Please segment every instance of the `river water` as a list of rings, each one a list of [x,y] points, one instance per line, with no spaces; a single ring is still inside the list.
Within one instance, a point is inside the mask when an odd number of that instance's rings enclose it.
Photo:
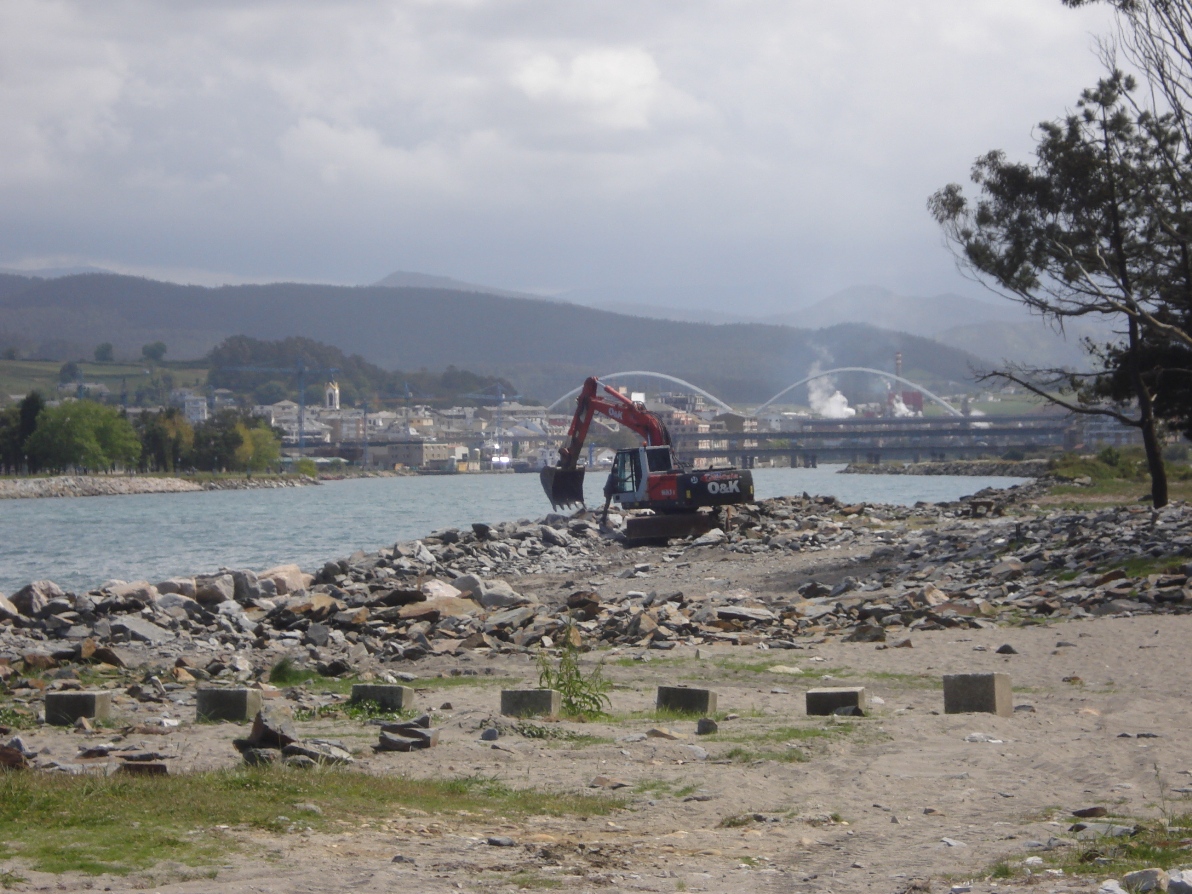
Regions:
[[[0,500],[0,593],[10,594],[34,579],[52,579],[68,590],[84,591],[111,579],[152,581],[207,572],[223,567],[260,569],[291,561],[309,570],[359,549],[372,550],[448,527],[467,527],[470,523],[541,518],[550,509],[535,474],[469,475],[357,479],[331,482],[315,487],[50,499]],[[917,501],[951,501],[989,486],[1008,487],[1025,479],[957,476],[839,475],[839,465],[812,469],[760,469],[753,471],[758,499],[789,494],[833,495],[846,502],[912,504]],[[599,506],[603,475],[592,475],[586,483],[590,505]]]

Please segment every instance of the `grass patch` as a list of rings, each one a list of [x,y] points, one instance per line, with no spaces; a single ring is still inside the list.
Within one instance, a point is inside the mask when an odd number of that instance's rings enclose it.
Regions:
[[[660,709],[655,708],[646,710],[614,714],[609,719],[615,723],[646,721],[662,724],[674,722],[691,722],[707,716],[718,722],[723,721],[729,712],[725,711],[718,711],[711,715],[706,715],[699,712],[685,712],[667,708]]]
[[[521,870],[508,877],[507,883],[520,889],[553,889],[563,887],[563,882],[559,879],[553,878],[531,871]]]
[[[503,676],[483,675],[461,675],[441,677],[420,678],[408,683],[402,684],[418,689],[447,689],[471,686],[499,686],[503,688],[512,688],[523,683],[523,679]]]
[[[782,727],[765,731],[723,731],[700,737],[700,741],[765,744],[771,744],[789,742],[799,742],[825,738],[835,738],[853,732],[857,725],[849,723],[842,723],[829,727]]]
[[[1184,814],[1167,820],[1152,821],[1139,824],[1139,832],[1133,836],[1079,842],[1079,847],[1064,848],[1053,862],[1069,874],[1119,878],[1127,872],[1152,867],[1167,869],[1188,864],[1192,857],[1192,814]],[[1096,821],[1115,821],[1111,817]]]
[[[761,760],[771,760],[782,763],[800,763],[809,761],[810,757],[801,749],[797,747],[791,747],[781,750],[760,750],[750,749],[738,746],[731,749],[719,756],[720,759],[729,760],[735,763],[750,763]]]
[[[39,724],[36,717],[31,712],[11,706],[0,706],[0,727],[6,727],[19,730],[36,728]]]
[[[557,725],[544,725],[522,722],[511,727],[516,733],[526,738],[543,741],[559,742],[578,747],[611,743],[613,739],[580,732]]]
[[[294,720],[301,722],[307,722],[318,719],[347,718],[363,723],[376,719],[390,721],[409,720],[424,713],[411,708],[397,711],[384,710],[376,701],[366,700],[357,702],[346,702],[320,706],[314,709],[298,708],[294,710]]]
[[[833,677],[856,679],[881,682],[915,688],[943,689],[942,677],[926,674],[917,674],[880,671],[860,671],[847,668],[839,668],[833,673]]]
[[[604,816],[624,803],[608,796],[558,795],[531,789],[515,789],[494,779],[473,777],[444,780],[419,780],[335,770],[297,772],[279,768],[242,769],[165,777],[80,777],[14,772],[0,773],[0,859],[20,859],[37,871],[128,874],[168,860],[192,867],[214,865],[224,853],[244,848],[244,836],[235,834],[238,828],[283,833],[291,829],[290,816],[298,826],[339,831],[364,821],[383,819],[404,807],[483,822],[486,813],[512,818],[539,815]],[[296,811],[296,804],[314,803],[323,811],[321,815]]]
[[[680,785],[680,783],[657,779],[643,781],[634,786],[633,791],[638,794],[645,794],[668,795],[681,798],[692,794],[698,790],[698,786],[691,784]]]
[[[989,870],[989,879],[1006,880],[1013,878],[1016,873],[1009,863],[1003,861],[996,864]]]
[[[10,889],[16,885],[27,882],[27,878],[16,873],[10,870],[6,870],[0,873],[0,887],[6,889]]]

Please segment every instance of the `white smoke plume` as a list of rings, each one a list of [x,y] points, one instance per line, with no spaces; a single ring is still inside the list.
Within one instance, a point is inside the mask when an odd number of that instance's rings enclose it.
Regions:
[[[835,388],[834,380],[826,377],[812,380],[808,383],[809,405],[814,413],[825,418],[839,419],[852,417],[856,416],[856,410],[848,406],[848,402],[844,395]],[[808,375],[814,375],[820,370],[817,363]]]
[[[900,394],[894,394],[890,404],[892,415],[896,418],[916,417],[920,414],[906,406]]]

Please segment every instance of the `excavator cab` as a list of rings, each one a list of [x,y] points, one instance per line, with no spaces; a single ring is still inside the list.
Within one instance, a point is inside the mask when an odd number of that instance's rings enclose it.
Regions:
[[[606,498],[614,495],[635,494],[641,486],[642,480],[640,449],[626,449],[618,451],[604,489]]]

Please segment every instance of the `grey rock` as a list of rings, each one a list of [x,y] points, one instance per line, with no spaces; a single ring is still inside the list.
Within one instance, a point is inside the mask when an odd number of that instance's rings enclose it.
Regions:
[[[1121,878],[1122,886],[1134,894],[1148,894],[1148,892],[1167,891],[1169,887],[1169,878],[1167,872],[1160,868],[1148,868],[1128,873]]]
[[[305,757],[319,764],[338,765],[345,765],[355,763],[349,751],[341,745],[320,740],[308,740],[303,742],[296,742],[284,747],[283,754],[287,757]]]
[[[719,528],[713,528],[713,529],[693,540],[691,544],[692,547],[703,547],[714,546],[722,544],[727,540],[727,536],[723,530]]]
[[[36,617],[43,611],[50,600],[55,598],[64,597],[65,594],[57,584],[49,580],[38,580],[27,585],[16,592],[11,598],[11,603],[19,613],[28,617]]]
[[[246,604],[262,596],[256,574],[248,570],[238,570],[232,572],[234,589],[233,598],[240,604]]]
[[[111,630],[113,634],[122,634],[127,635],[129,639],[148,643],[155,646],[170,642],[176,638],[175,634],[149,621],[133,616],[124,616],[111,622]]]
[[[1171,869],[1168,874],[1169,883],[1168,888],[1169,894],[1192,894],[1192,870],[1185,870]]]
[[[537,601],[532,597],[517,593],[509,584],[501,580],[493,580],[482,584],[478,599],[481,605],[486,608],[508,608],[532,604]]]
[[[312,645],[321,648],[327,646],[330,640],[331,629],[326,626],[321,624],[311,624],[304,635],[303,640],[304,644]]]
[[[235,582],[231,573],[218,575],[195,578],[195,599],[205,607],[212,607],[224,602],[234,600],[235,592]]]

